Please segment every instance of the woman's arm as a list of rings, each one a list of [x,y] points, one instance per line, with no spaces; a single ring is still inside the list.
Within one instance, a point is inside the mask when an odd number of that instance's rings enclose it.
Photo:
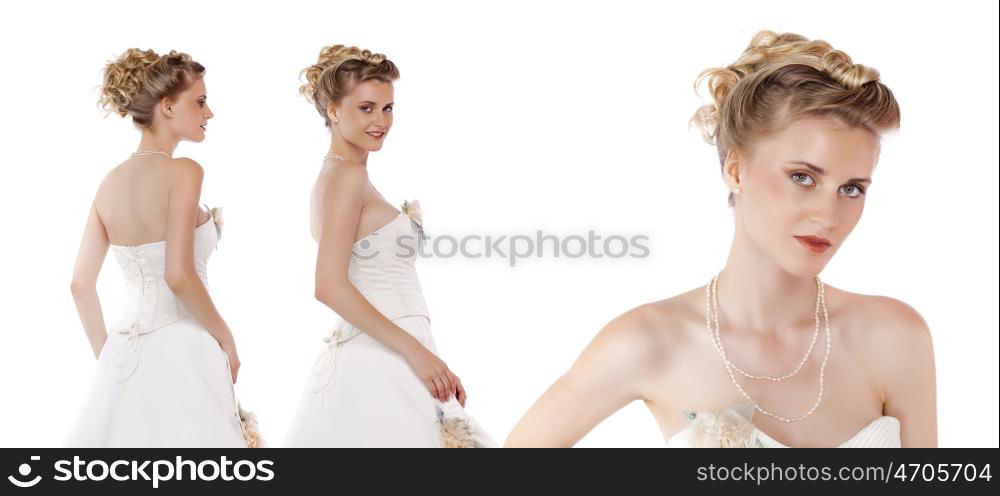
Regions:
[[[651,341],[646,319],[640,307],[617,318],[604,327],[581,354],[569,370],[542,395],[522,418],[507,438],[505,447],[568,447],[573,445],[607,417],[633,401],[644,397],[646,383],[649,378],[656,346]]]
[[[105,228],[97,213],[96,206],[92,203],[86,224],[83,237],[75,264],[71,284],[71,290],[80,319],[95,357],[99,356],[107,337],[107,333],[102,310],[96,287],[97,280],[110,244]]]
[[[166,258],[165,279],[170,289],[193,316],[218,342],[229,357],[232,379],[235,384],[240,363],[231,330],[218,312],[208,292],[196,271],[194,260],[194,234],[200,212],[198,206],[204,174],[202,167],[196,161],[186,158],[177,158],[172,165],[172,173],[168,201],[166,235]]]
[[[885,298],[885,311],[883,325],[887,326],[879,343],[878,356],[882,358],[880,370],[884,387],[884,414],[896,417],[901,422],[901,439],[903,447],[937,447],[936,371],[931,334],[925,321],[913,308],[899,301]]]
[[[406,359],[434,397],[445,402],[454,393],[461,404],[465,403],[465,393],[460,382],[441,360],[428,350],[415,338],[381,314],[357,289],[349,280],[348,271],[356,231],[360,220],[368,178],[365,166],[353,163],[341,163],[326,172],[318,179],[325,182],[320,205],[322,209],[322,221],[315,276],[315,297],[347,321]]]

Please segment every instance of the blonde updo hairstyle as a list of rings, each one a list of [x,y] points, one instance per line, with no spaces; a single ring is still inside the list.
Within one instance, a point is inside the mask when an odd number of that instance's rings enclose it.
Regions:
[[[152,125],[155,108],[163,98],[173,98],[186,89],[198,78],[203,76],[205,69],[200,63],[193,61],[190,55],[172,50],[167,55],[159,55],[152,50],[141,50],[137,48],[130,48],[116,60],[108,63],[104,70],[99,105],[107,111],[116,113],[123,117],[130,115],[136,125],[147,128]]]
[[[900,111],[892,92],[879,79],[879,72],[870,67],[853,63],[848,55],[822,40],[810,40],[798,34],[761,31],[755,35],[743,54],[732,65],[704,70],[695,81],[696,92],[705,84],[713,102],[699,108],[691,120],[692,125],[700,127],[706,141],[717,146],[720,163],[724,165],[727,156],[732,147],[749,154],[755,142],[768,134],[779,131],[798,118],[813,116],[833,116],[848,126],[866,129],[878,135],[899,127]],[[730,192],[729,205],[735,204]]]
[[[301,71],[300,76],[304,76],[306,82],[300,87],[299,92],[309,100],[324,119],[325,125],[329,128],[330,122],[327,110],[331,103],[336,104],[359,83],[371,80],[391,82],[401,77],[397,68],[385,55],[356,47],[339,44],[325,47],[321,50],[317,62]]]

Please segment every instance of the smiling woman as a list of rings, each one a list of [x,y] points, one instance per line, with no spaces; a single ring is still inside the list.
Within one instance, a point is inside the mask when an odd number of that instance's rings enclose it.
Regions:
[[[899,106],[876,70],[856,63],[826,42],[762,30],[733,64],[704,71],[695,84],[705,83],[713,101],[700,108],[691,120],[718,149],[719,162],[734,213],[734,236],[726,265],[708,284],[673,297],[636,307],[606,325],[573,365],[524,415],[507,440],[507,446],[571,445],[609,415],[634,400],[642,399],[656,418],[668,446],[936,446],[934,362],[928,326],[911,307],[890,298],[849,293],[824,284],[818,276],[859,221],[879,155],[881,134],[899,127]]]
[[[342,320],[330,329],[283,445],[293,447],[490,447],[496,444],[464,410],[466,395],[460,380],[437,355],[428,312],[415,267],[417,248],[423,242],[422,221],[418,202],[404,202],[399,211],[382,197],[367,178],[368,154],[380,150],[393,122],[393,81],[399,78],[398,68],[386,56],[355,47],[335,45],[322,48],[317,62],[302,71],[307,82],[299,89],[313,104],[331,132],[329,148],[312,191],[311,214],[313,237],[319,245],[316,267],[315,297],[339,315]]]

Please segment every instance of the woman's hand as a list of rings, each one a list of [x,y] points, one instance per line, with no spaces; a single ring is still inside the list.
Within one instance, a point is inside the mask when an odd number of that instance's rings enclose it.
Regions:
[[[424,346],[418,346],[408,353],[404,357],[416,374],[424,383],[433,397],[442,402],[447,402],[453,394],[464,408],[466,396],[464,388],[459,378],[453,374],[444,362]]]
[[[228,343],[220,343],[220,346],[227,355],[233,384],[236,383],[239,369],[241,365],[234,341]]]

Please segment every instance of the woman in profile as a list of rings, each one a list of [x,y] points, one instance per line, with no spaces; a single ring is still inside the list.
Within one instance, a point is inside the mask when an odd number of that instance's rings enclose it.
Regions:
[[[632,401],[641,399],[655,416],[668,446],[746,447],[907,447],[936,445],[935,373],[931,337],[925,322],[915,310],[895,299],[853,293],[824,284],[818,276],[860,220],[879,154],[881,135],[898,127],[900,115],[896,100],[875,69],[854,63],[849,56],[822,41],[764,31],[757,34],[739,59],[726,67],[710,69],[702,74],[714,102],[698,110],[693,120],[716,146],[735,221],[732,245],[722,270],[704,285],[668,299],[638,306],[608,323],[569,369],[527,412],[505,442],[507,446],[571,446],[605,418]]]
[[[212,113],[208,106],[203,66],[184,53],[157,54],[150,50],[129,49],[105,68],[101,104],[123,117],[129,116],[142,135],[135,151],[108,173],[99,186],[89,214],[72,278],[72,291],[80,318],[97,362],[96,376],[66,443],[70,447],[245,447],[255,442],[253,429],[245,431],[233,389],[240,363],[232,333],[216,309],[207,290],[207,263],[221,234],[221,222],[216,209],[204,210],[198,207],[204,171],[193,159],[173,156],[179,141],[202,142]],[[123,311],[108,334],[95,284],[109,248],[122,271],[125,287]]]
[[[323,159],[311,196],[311,231],[318,245],[315,297],[343,318],[327,334],[284,445],[294,447],[488,447],[496,444],[463,409],[467,396],[460,380],[437,355],[428,313],[415,267],[416,255],[423,241],[422,220],[417,202],[403,202],[398,210],[379,193],[368,177],[369,154],[381,149],[393,122],[394,92],[393,81],[399,78],[397,66],[383,55],[354,47],[336,45],[323,48],[316,63],[303,70],[307,82],[299,90],[311,101],[331,132],[328,153]]]

